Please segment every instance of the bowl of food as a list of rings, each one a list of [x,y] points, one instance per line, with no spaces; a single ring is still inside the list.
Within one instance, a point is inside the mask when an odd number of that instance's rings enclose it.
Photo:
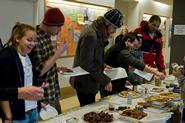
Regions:
[[[156,108],[163,108],[167,106],[167,104],[169,104],[171,100],[170,98],[163,96],[151,96],[147,98],[144,99],[151,105],[149,106],[152,106]]]
[[[162,92],[166,89],[159,87],[155,87],[150,90],[153,92],[159,92],[157,93]]]
[[[180,100],[181,99],[181,95],[178,93],[171,92],[168,92],[164,93],[160,93],[161,96],[167,97],[173,100]]]
[[[131,122],[138,122],[143,119],[143,118],[147,116],[147,113],[140,111],[136,109],[127,109],[129,110],[124,110],[121,114],[121,118],[124,120]]]
[[[91,112],[84,114],[83,119],[85,122],[90,123],[99,123],[100,122],[105,123],[109,123],[113,121],[114,119],[114,118],[113,114],[109,114],[109,113],[103,111],[99,112],[91,111],[93,112]]]
[[[143,108],[147,108],[151,105],[147,102],[146,102],[142,101],[144,102],[140,102],[136,103],[140,106],[143,106]]]

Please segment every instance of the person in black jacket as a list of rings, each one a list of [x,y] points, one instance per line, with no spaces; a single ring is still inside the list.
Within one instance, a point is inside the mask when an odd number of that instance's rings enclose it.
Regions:
[[[1,38],[0,39],[0,50],[3,49],[3,44]]]
[[[28,86],[30,87],[22,87],[16,88],[18,87],[12,88],[8,88],[10,87],[4,88],[0,87],[0,101],[8,100],[23,99],[36,100],[40,100],[42,99],[44,95],[44,91],[39,88],[41,87]],[[2,51],[1,50],[3,50],[4,47],[2,41],[0,37],[0,53],[0,55]]]
[[[105,55],[105,62],[106,64],[111,66],[112,67],[120,67],[124,68],[127,72],[128,74],[128,71],[129,65],[140,70],[152,73],[157,76],[158,76],[162,79],[166,78],[164,77],[166,76],[162,73],[151,67],[150,67],[147,65],[141,60],[134,57],[131,52],[132,49],[136,49],[135,47],[139,42],[140,39],[137,33],[130,33],[126,34],[122,41],[120,41],[109,49],[108,50]],[[125,85],[126,79],[120,79],[112,81],[113,88],[111,93],[105,90],[101,89],[101,91],[100,92],[102,97],[112,94],[114,94],[124,90],[125,89]]]
[[[28,55],[32,49],[35,45],[36,38],[36,34],[35,29],[31,26],[30,25],[17,23],[14,27],[13,27],[11,36],[9,40],[1,52],[0,59],[0,76],[1,80],[0,85],[1,88],[17,88],[33,86],[37,86],[38,84],[37,80],[35,78],[37,74],[34,69]],[[17,122],[21,123],[22,122],[35,122],[38,118],[38,114],[37,110],[38,106],[37,101],[24,100],[20,99],[14,99],[16,100],[2,101],[1,102],[1,107],[4,114],[2,116],[4,120],[9,120],[7,121],[13,120],[13,122],[17,123]],[[43,91],[41,88],[39,89]]]

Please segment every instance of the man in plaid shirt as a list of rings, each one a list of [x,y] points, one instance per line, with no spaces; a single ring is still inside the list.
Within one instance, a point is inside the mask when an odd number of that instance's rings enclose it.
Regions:
[[[60,47],[56,50],[52,43],[51,36],[55,36],[56,35],[60,32],[61,28],[61,26],[63,26],[65,18],[64,17],[63,13],[57,8],[51,8],[45,13],[44,18],[41,24],[36,27],[37,37],[38,35],[37,39],[38,41],[36,46],[32,51],[30,55],[32,59],[33,65],[35,66],[39,76],[38,79],[41,85],[42,85],[43,82],[48,82],[49,84],[49,86],[45,89],[44,102],[47,103],[48,103],[56,108],[59,114],[61,113],[61,109],[59,101],[60,97],[60,91],[58,77],[56,63],[56,61],[67,48],[68,47],[66,43],[64,42],[61,47]]]

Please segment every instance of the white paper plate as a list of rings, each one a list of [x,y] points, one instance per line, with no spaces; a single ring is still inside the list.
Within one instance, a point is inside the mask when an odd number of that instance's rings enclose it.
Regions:
[[[75,117],[66,117],[68,118],[64,118],[62,121],[62,123],[83,123],[83,120],[79,118]]]
[[[42,108],[40,112],[40,116],[42,120],[46,120],[51,118],[57,116],[58,114],[57,110],[55,108],[48,104],[46,107],[46,110]]]

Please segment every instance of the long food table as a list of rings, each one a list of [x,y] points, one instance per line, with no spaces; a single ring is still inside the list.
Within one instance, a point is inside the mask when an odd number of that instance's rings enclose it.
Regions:
[[[82,107],[79,110],[71,111],[64,115],[62,114],[48,120],[43,121],[39,121],[39,123],[69,123],[65,121],[68,119],[73,118],[75,118],[80,119],[78,123],[86,123],[83,119],[84,114],[85,114],[92,111],[98,112],[103,111],[108,111],[110,104],[114,106],[114,107],[123,106],[135,107],[137,105],[137,101],[138,102],[144,101],[144,98],[141,97],[132,99],[132,104],[130,105],[127,104],[127,98],[120,97],[119,95],[113,95],[111,96],[110,96],[100,100],[99,102],[89,105]],[[115,112],[113,112],[114,120],[112,123],[130,123],[130,121],[137,123],[164,123],[171,118],[171,117],[173,113],[171,112],[166,112],[162,109],[155,108],[151,107],[144,109],[144,112],[147,113],[147,116],[140,120],[135,120],[126,119],[119,115],[121,113]],[[157,95],[158,93],[148,91],[152,88],[157,87],[151,84],[144,84],[140,86],[139,85],[138,90],[143,87],[147,87],[149,96],[150,95]],[[167,91],[169,90],[165,90],[163,91]],[[110,114],[112,113],[110,112],[109,112]],[[77,122],[72,122],[75,123]]]

